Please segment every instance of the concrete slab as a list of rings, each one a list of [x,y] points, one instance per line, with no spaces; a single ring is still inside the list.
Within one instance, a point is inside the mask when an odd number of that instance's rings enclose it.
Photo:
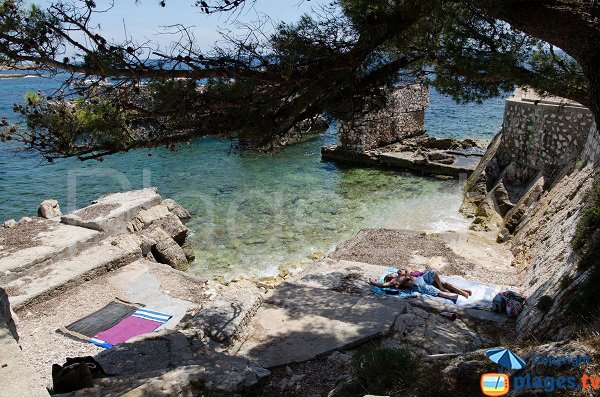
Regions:
[[[133,247],[113,245],[109,239],[83,251],[75,257],[58,261],[45,262],[29,268],[15,279],[14,274],[10,275],[8,283],[5,277],[0,279],[10,298],[11,305],[16,310],[41,300],[46,300],[60,294],[76,285],[115,269],[126,265],[141,257],[141,251]]]
[[[316,288],[366,296],[372,295],[367,282],[369,278],[377,278],[388,268],[385,266],[374,265],[366,263],[344,260],[335,260],[330,258],[326,258],[316,263],[316,264],[292,279],[287,280],[287,283],[303,287]]]
[[[450,164],[446,164],[430,161],[425,162],[420,156],[415,156],[414,152],[396,152],[392,153],[382,153],[379,157],[379,161],[383,164],[428,174],[443,175],[458,177],[462,174],[470,175],[475,169],[481,158],[478,156],[465,156],[455,155],[456,159],[454,163]]]
[[[85,247],[99,240],[102,236],[97,231],[61,224],[55,221],[37,217],[28,222],[20,221],[14,228],[0,228],[0,272],[18,271],[49,259],[59,259],[71,256]]]
[[[199,307],[199,305],[193,303],[170,295],[168,290],[161,289],[161,281],[157,275],[152,272],[158,269],[163,272],[169,272],[170,267],[154,263],[141,259],[125,267],[108,279],[110,283],[122,289],[130,301],[146,305],[149,309],[172,315],[173,317],[164,325],[160,328],[174,329],[184,317],[190,309]]]
[[[67,337],[55,331],[99,309],[116,298],[146,305],[148,308],[171,314],[175,317],[163,327],[169,330],[177,328],[180,319],[185,315],[187,310],[198,310],[205,301],[206,281],[175,270],[166,265],[143,260],[139,260],[121,268],[84,282],[49,300],[31,304],[17,312],[20,318],[19,327],[23,352],[47,385],[51,385],[51,363],[63,363],[67,357],[95,355],[105,350],[94,345]],[[139,357],[137,353],[128,358],[127,365],[144,367],[145,360],[132,360],[131,357]]]
[[[0,327],[0,397],[13,397],[18,396],[39,397],[48,397],[49,395],[37,373],[33,370],[23,355],[21,349],[2,320]]]
[[[232,344],[240,335],[242,331],[259,308],[263,300],[262,294],[254,284],[245,280],[243,280],[222,288],[218,292],[212,291],[218,296],[204,306],[201,311],[194,315],[185,319],[193,328],[199,328],[214,341],[226,344]]]
[[[232,347],[232,352],[256,361],[268,368],[295,362],[302,362],[332,351],[354,346],[372,338],[387,334],[394,323],[396,316],[406,310],[407,303],[399,300],[386,300],[380,301],[318,288],[310,288],[284,283],[270,294],[253,319],[248,330],[248,338]]]
[[[61,217],[61,222],[66,224],[78,226],[100,231],[110,234],[127,233],[127,223],[132,220],[138,214],[140,210],[148,209],[161,203],[162,199],[155,188],[145,188],[147,189],[110,194],[99,199],[92,205],[81,209]]]

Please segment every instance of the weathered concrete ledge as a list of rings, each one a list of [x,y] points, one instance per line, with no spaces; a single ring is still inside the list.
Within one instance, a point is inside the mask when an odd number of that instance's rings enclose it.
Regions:
[[[481,146],[481,143],[473,140],[460,141],[452,139],[436,139],[423,135],[405,139],[400,142],[375,149],[363,151],[350,150],[338,145],[322,147],[321,152],[323,160],[334,161],[372,166],[383,166],[401,169],[424,174],[458,177],[462,175],[469,175],[474,172],[483,155],[485,149]]]

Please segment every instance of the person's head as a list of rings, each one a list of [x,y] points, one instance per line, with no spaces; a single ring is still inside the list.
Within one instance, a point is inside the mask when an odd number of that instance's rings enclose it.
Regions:
[[[384,276],[384,282],[389,282],[391,281],[399,275],[395,273],[391,273]]]

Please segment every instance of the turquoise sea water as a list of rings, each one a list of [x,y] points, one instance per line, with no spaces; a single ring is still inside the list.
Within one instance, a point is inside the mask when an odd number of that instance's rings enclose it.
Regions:
[[[206,275],[217,274],[233,275],[242,272],[261,274],[272,272],[279,264],[289,262],[306,263],[313,252],[326,251],[364,227],[387,227],[440,230],[466,226],[466,221],[457,213],[461,195],[459,183],[415,176],[407,173],[371,168],[346,167],[321,161],[319,147],[336,141],[334,128],[322,137],[287,148],[279,155],[252,154],[228,155],[229,143],[212,138],[205,138],[181,147],[175,152],[162,149],[138,151],[112,156],[100,163],[65,160],[49,165],[33,153],[17,153],[15,144],[0,144],[0,219],[18,218],[34,214],[40,201],[49,198],[57,198],[65,212],[87,205],[89,201],[107,192],[156,186],[164,197],[172,197],[192,211],[193,218],[188,225],[193,232],[191,239],[197,254],[194,270]],[[432,135],[440,136],[492,138],[502,122],[503,99],[492,100],[480,105],[458,105],[432,91],[425,125]],[[0,79],[0,115],[13,119],[12,103],[22,101],[23,92],[50,89],[57,83],[45,78]]]

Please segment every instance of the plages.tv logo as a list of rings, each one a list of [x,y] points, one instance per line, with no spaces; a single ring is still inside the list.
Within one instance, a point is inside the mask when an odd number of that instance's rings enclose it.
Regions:
[[[481,389],[483,394],[487,396],[503,396],[509,393],[512,384],[512,389],[516,392],[527,390],[551,393],[558,389],[600,389],[600,376],[594,376],[587,374],[579,376],[537,376],[527,372],[520,372],[518,376],[513,376],[511,381],[509,371],[523,369],[526,365],[525,361],[507,348],[497,348],[486,351],[486,356],[499,366],[497,373],[486,373],[481,376]],[[568,356],[564,355],[556,356],[534,354],[531,358],[530,367],[542,366],[558,368],[562,366],[570,366],[575,369],[582,365],[590,365],[592,359],[589,354]]]
[[[480,382],[482,393],[487,396],[503,396],[509,393],[510,389],[510,380],[508,374],[502,373],[502,369],[509,370],[516,370],[524,368],[526,362],[507,348],[497,348],[495,349],[491,349],[486,352],[486,356],[493,362],[498,364],[499,368],[497,373],[486,373],[481,376]]]

